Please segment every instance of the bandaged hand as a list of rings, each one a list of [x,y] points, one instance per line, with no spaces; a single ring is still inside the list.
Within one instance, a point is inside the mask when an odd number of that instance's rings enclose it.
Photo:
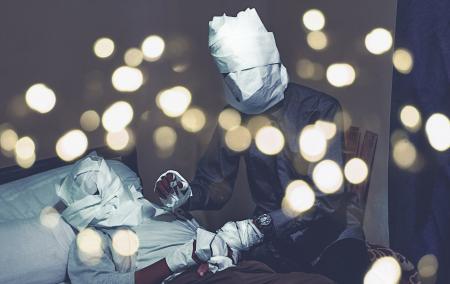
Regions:
[[[227,243],[232,249],[240,251],[247,251],[253,246],[261,242],[262,242],[264,236],[256,226],[251,219],[240,221],[231,221],[227,223],[221,228],[217,231],[217,235],[226,241]]]
[[[198,264],[207,263],[211,272],[219,271],[234,265],[233,264],[233,254],[232,250],[223,239],[216,234],[198,227],[197,232],[196,239],[189,242],[181,246],[171,254],[166,257],[167,264],[171,271],[175,273],[180,272]]]
[[[158,179],[155,185],[154,191],[158,194],[164,208],[168,210],[173,212],[177,208],[185,204],[188,199],[192,196],[192,191],[188,183],[178,172],[173,170],[169,170],[161,175]]]

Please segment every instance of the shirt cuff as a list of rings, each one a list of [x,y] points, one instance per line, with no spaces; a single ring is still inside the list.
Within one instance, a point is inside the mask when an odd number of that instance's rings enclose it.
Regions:
[[[274,231],[277,236],[278,234],[277,232],[281,231],[281,229],[289,223],[289,221],[293,220],[294,218],[287,215],[281,210],[283,209],[279,209],[269,213],[270,217],[272,218],[273,226]]]

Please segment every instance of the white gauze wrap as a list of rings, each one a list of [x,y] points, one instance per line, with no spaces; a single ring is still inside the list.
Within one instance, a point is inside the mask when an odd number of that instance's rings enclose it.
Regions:
[[[141,223],[142,217],[142,212],[148,202],[144,199],[140,190],[133,185],[125,186],[121,179],[112,169],[102,157],[91,154],[74,164],[72,170],[57,189],[57,195],[60,197],[67,207],[62,213],[62,217],[70,224],[79,230],[85,229],[88,225],[96,227],[135,226]]]
[[[227,102],[237,109],[245,113],[254,114],[263,112],[283,99],[288,80],[286,68],[281,63],[280,56],[275,41],[273,33],[267,31],[260,19],[255,9],[248,9],[238,13],[236,17],[223,16],[214,18],[209,24],[209,46],[211,53],[220,72],[227,75],[224,79],[225,94]]]

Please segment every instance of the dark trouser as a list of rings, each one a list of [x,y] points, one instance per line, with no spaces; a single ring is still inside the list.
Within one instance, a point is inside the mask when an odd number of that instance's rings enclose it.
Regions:
[[[241,261],[236,267],[232,267],[216,273],[214,274],[210,273],[202,277],[201,277],[194,271],[189,271],[185,272],[168,282],[168,284],[211,284],[215,283],[224,284],[301,284],[332,284],[334,282],[321,275],[304,273],[303,272],[277,273],[263,263],[256,261]]]
[[[277,272],[286,272],[299,271],[324,275],[340,284],[359,284],[363,283],[363,279],[369,265],[369,259],[366,247],[364,241],[353,239],[343,239],[328,247],[317,262],[311,265],[311,259],[305,259],[301,249],[292,246],[289,253],[284,251],[280,252],[274,246],[269,243],[265,243],[253,249],[250,253],[245,255],[245,259],[254,259],[265,263]]]

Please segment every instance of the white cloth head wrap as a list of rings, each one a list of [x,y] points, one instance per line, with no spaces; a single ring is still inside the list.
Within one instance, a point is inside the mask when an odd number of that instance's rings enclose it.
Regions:
[[[231,17],[224,15],[220,17],[215,17],[209,23],[209,46],[211,53],[220,72],[227,75],[225,79],[225,93],[227,101],[234,107],[243,112],[251,114],[261,113],[283,99],[288,80],[286,69],[281,63],[280,56],[275,41],[273,33],[267,31],[257,13],[255,9],[248,9],[238,13],[236,17]]]
[[[62,217],[70,224],[79,230],[81,230],[88,226],[99,227],[131,226],[135,226],[141,223],[143,211],[148,201],[142,198],[141,187],[137,188],[136,185],[129,183],[125,184],[117,174],[112,169],[103,158],[93,154],[91,154],[74,164],[72,170],[57,189],[57,195],[60,197],[67,207],[62,213]]]

